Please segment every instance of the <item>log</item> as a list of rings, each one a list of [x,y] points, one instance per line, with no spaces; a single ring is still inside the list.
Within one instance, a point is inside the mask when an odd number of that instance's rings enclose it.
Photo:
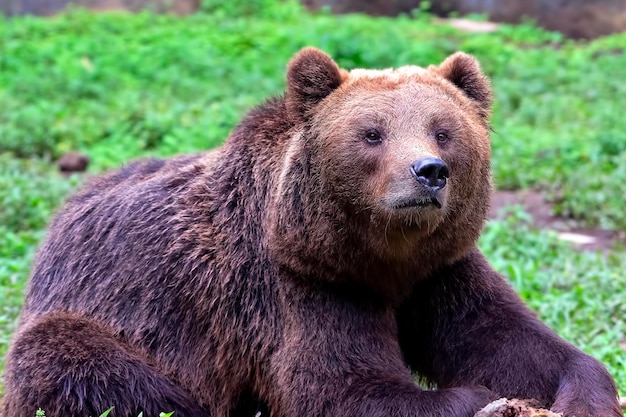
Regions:
[[[539,404],[531,400],[510,399],[500,398],[484,407],[483,409],[476,413],[474,417],[562,417],[562,414],[553,412],[547,409],[541,408]]]
[[[543,408],[536,402],[532,400],[525,400],[500,398],[484,407],[483,409],[476,413],[474,417],[562,417],[562,414],[553,412]],[[621,409],[626,411],[626,397],[620,397],[619,400]]]

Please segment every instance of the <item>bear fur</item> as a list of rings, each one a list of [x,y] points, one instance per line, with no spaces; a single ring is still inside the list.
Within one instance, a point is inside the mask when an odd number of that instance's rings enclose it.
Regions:
[[[112,416],[157,416],[160,411],[175,411],[175,416],[252,416],[258,411],[271,416],[387,416],[468,417],[497,397],[534,398],[568,417],[621,417],[614,383],[602,365],[559,338],[531,313],[500,275],[493,270],[475,246],[489,207],[491,192],[489,118],[491,103],[490,84],[473,57],[459,52],[436,67],[345,71],[323,52],[306,47],[289,62],[286,93],[251,111],[218,151],[164,160],[144,160],[98,178],[71,198],[55,218],[35,260],[18,329],[7,357],[2,414],[6,417],[34,416],[38,407],[50,416],[95,416],[114,405]],[[414,383],[415,373],[438,387],[427,391]]]

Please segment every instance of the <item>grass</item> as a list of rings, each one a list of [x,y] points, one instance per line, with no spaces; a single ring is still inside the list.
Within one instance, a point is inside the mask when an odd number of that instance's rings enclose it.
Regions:
[[[621,394],[626,396],[626,355],[624,348],[626,325],[626,305],[625,301],[626,275],[626,256],[623,249],[607,253],[581,252],[557,238],[554,232],[533,230],[529,216],[518,209],[502,214],[502,218],[489,223],[480,241],[480,246],[494,267],[508,278],[515,289],[544,322],[562,337],[603,362],[616,379]]]
[[[0,301],[0,353],[3,359],[12,333],[15,328],[17,316],[22,303],[23,293],[31,262],[38,243],[42,237],[47,222],[54,209],[59,205],[70,190],[74,189],[78,178],[66,179],[59,176],[49,162],[44,159],[18,159],[8,154],[0,154]]]
[[[106,417],[113,411],[114,407],[111,407],[98,416],[101,417]],[[46,417],[45,411],[41,409],[37,409],[35,417]],[[165,413],[161,412],[158,417],[172,417],[174,414],[174,412]],[[143,411],[142,413],[141,411],[137,417],[143,417]]]
[[[344,67],[386,67],[407,64],[426,65],[438,62],[454,51],[463,50],[477,56],[492,80],[496,95],[493,122],[494,175],[499,188],[515,189],[532,187],[545,190],[554,202],[556,211],[586,225],[614,230],[626,230],[626,120],[621,109],[626,108],[626,52],[626,33],[578,44],[530,25],[503,26],[493,34],[468,34],[434,22],[429,15],[419,11],[393,19],[350,15],[308,14],[295,3],[266,0],[220,2],[205,0],[202,12],[185,18],[150,14],[90,14],[79,9],[50,19],[25,17],[10,20],[0,18],[0,224],[0,328],[0,354],[4,357],[22,299],[30,263],[52,212],[81,180],[62,178],[50,162],[68,150],[78,150],[90,155],[92,173],[115,167],[131,159],[148,155],[165,156],[218,146],[245,111],[284,88],[285,63],[301,46],[314,45],[327,51]],[[619,248],[609,253],[581,253],[560,242],[550,232],[532,230],[524,214],[516,210],[511,217],[490,223],[480,243],[493,265],[507,277],[532,308],[559,334],[607,364],[622,393],[626,394],[626,355],[620,345],[626,338],[626,252]]]

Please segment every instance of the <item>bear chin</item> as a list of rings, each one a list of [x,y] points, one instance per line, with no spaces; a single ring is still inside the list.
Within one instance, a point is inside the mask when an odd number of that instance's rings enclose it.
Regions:
[[[400,210],[427,209],[433,207],[436,209],[441,209],[443,206],[442,202],[439,197],[435,196],[423,198],[416,197],[405,199],[400,200],[392,203],[391,208],[394,210]]]
[[[443,192],[437,192],[435,193],[422,193],[415,195],[404,196],[402,195],[392,195],[384,199],[381,203],[382,212],[381,217],[386,220],[385,233],[393,232],[393,229],[397,229],[402,235],[407,229],[411,229],[415,232],[422,232],[418,235],[427,235],[433,232],[445,217],[447,212],[447,195]]]
[[[419,238],[431,235],[445,219],[446,215],[445,205],[439,207],[433,202],[422,200],[405,201],[399,203],[395,206],[387,206],[379,214],[373,215],[371,219],[375,228],[380,228],[380,235],[387,241],[394,236],[396,236],[401,239],[398,243],[411,246],[411,241],[410,237]],[[445,202],[439,201],[440,205]]]

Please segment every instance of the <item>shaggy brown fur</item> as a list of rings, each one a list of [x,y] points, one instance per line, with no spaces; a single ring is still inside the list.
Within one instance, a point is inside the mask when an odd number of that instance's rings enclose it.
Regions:
[[[157,411],[175,411],[177,416],[252,416],[260,403],[273,416],[381,416],[468,417],[497,396],[536,398],[569,417],[621,417],[614,384],[602,365],[566,343],[538,321],[480,254],[475,245],[489,206],[490,194],[488,115],[492,99],[489,84],[473,57],[457,53],[435,68],[404,67],[394,71],[342,70],[319,50],[304,49],[290,61],[286,97],[268,101],[248,115],[218,152],[165,160],[140,161],[98,179],[74,196],[56,217],[36,259],[18,331],[7,358],[3,416],[33,416],[39,406],[50,416],[93,416],[115,405],[114,416],[157,415]],[[434,391],[424,391],[412,382],[412,370],[440,387]],[[435,161],[442,168],[421,170],[423,161]]]

